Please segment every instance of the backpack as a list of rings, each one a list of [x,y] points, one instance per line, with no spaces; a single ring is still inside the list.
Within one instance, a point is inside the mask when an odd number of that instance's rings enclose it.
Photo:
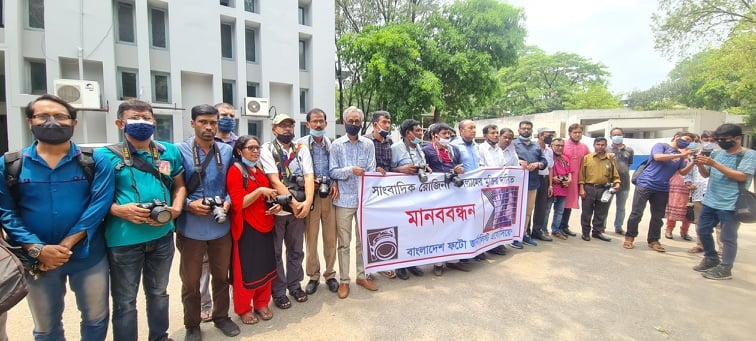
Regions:
[[[648,165],[649,161],[650,157],[649,155],[649,159],[644,160],[636,169],[633,174],[631,178],[631,184],[636,185],[638,179]]]
[[[4,313],[23,299],[28,293],[28,284],[26,280],[27,268],[33,266],[31,260],[21,246],[11,246],[6,239],[3,231],[0,240],[0,314]],[[5,181],[11,195],[17,203],[20,199],[20,192],[18,186],[23,157],[21,151],[5,152]],[[93,181],[95,170],[95,164],[91,149],[82,149],[77,159],[89,184]],[[21,262],[20,258],[26,260]]]

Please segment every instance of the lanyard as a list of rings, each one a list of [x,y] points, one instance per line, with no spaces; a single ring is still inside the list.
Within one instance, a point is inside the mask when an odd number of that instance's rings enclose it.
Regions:
[[[408,146],[407,145],[406,141],[404,141],[404,144],[409,156],[411,161],[413,165],[419,166],[422,163],[422,159],[420,164],[419,163],[415,163],[414,159],[412,156],[412,154]],[[420,156],[420,152],[418,147],[420,146],[416,145],[415,146],[414,148],[418,156],[419,158]]]
[[[130,148],[132,147],[128,141],[124,141],[122,144],[123,159],[124,165],[128,166],[130,174],[132,184],[131,186],[135,192],[137,202],[142,204],[141,196],[137,184],[133,170],[133,166],[134,162],[131,156]],[[154,142],[150,142],[150,152],[153,157],[153,165],[159,167],[160,163],[159,154],[158,150]],[[165,189],[166,189],[162,182],[157,178],[159,182],[161,190],[163,197],[163,201],[167,203],[167,195]]]
[[[274,139],[271,144],[275,150],[273,154],[279,173],[279,177],[281,181],[285,184],[287,183],[290,176],[291,176],[291,172],[289,169],[289,164],[297,155],[299,150],[295,149],[287,155],[285,151],[284,152],[279,143]],[[284,169],[285,171],[285,178],[284,175]],[[281,160],[284,160],[282,164]]]
[[[192,151],[194,164],[194,168],[195,172],[199,175],[200,182],[200,186],[204,198],[205,194],[204,181],[205,175],[205,171],[210,161],[214,156],[219,173],[222,173],[223,166],[220,153],[216,145],[216,142],[214,142],[207,152],[204,162],[200,163],[199,157],[201,147],[196,144],[196,141],[192,141]]]

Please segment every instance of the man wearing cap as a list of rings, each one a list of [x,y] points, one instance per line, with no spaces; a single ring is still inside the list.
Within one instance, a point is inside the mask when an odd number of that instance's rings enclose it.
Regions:
[[[553,239],[548,235],[547,216],[548,198],[550,194],[551,186],[551,182],[550,171],[554,164],[554,154],[550,147],[550,145],[554,137],[555,131],[546,127],[538,128],[538,137],[537,144],[540,148],[547,162],[547,167],[538,171],[540,183],[536,196],[533,217],[532,237],[544,241],[552,241]]]
[[[304,277],[303,263],[304,255],[303,248],[304,242],[305,218],[310,211],[313,203],[314,187],[313,162],[308,148],[302,144],[293,144],[295,122],[291,117],[285,114],[279,114],[274,117],[272,129],[275,139],[262,145],[261,150],[260,162],[271,183],[271,187],[277,190],[278,194],[292,194],[291,203],[275,216],[274,237],[278,277],[273,282],[272,293],[274,304],[281,309],[288,309],[292,304],[286,295],[286,289],[299,302],[307,302],[307,295],[302,289],[300,283]],[[286,243],[286,266],[284,267],[282,255],[283,243]]]

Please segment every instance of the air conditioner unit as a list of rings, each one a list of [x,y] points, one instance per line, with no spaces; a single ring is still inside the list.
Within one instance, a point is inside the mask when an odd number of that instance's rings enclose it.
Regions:
[[[263,117],[268,117],[269,104],[268,103],[268,98],[245,97],[245,107],[244,116]]]
[[[100,108],[100,89],[99,84],[95,81],[77,80],[59,79],[54,81],[55,95],[64,100],[76,108]]]

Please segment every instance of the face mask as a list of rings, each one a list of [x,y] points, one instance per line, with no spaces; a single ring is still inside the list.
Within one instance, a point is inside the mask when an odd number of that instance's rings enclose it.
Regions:
[[[438,140],[439,144],[443,146],[447,146],[450,142],[451,140],[448,138],[439,138]]]
[[[68,142],[73,135],[74,130],[73,126],[63,126],[51,119],[40,125],[31,127],[31,130],[36,139],[42,142],[53,145],[59,145]]]
[[[693,142],[688,145],[688,149],[698,149],[700,147],[698,143],[694,142]]]
[[[224,117],[219,120],[218,127],[219,130],[226,133],[233,131],[235,128],[236,123],[234,119],[230,117]]]
[[[138,141],[144,141],[149,139],[153,135],[154,131],[154,125],[150,122],[142,120],[128,119],[125,126],[124,131],[126,134]]]
[[[381,129],[379,132],[379,134],[382,138],[386,138],[389,134],[389,132],[385,130]]]
[[[257,162],[258,161],[251,161],[243,157],[242,156],[241,160],[243,164],[251,168],[253,168],[256,166]]]
[[[310,135],[314,137],[321,137],[325,135],[325,130],[318,130],[310,129]]]
[[[623,142],[623,136],[613,136],[611,137],[612,143],[617,144],[622,144]]]
[[[359,125],[345,125],[345,129],[347,134],[353,136],[357,136],[359,133],[361,129],[361,126]]]
[[[277,137],[278,141],[282,143],[283,144],[289,144],[293,140],[294,136],[293,134],[278,134]]]
[[[530,135],[520,135],[518,138],[519,140],[524,141],[530,141]]]
[[[705,150],[710,151],[716,149],[714,148],[718,148],[715,143],[711,142],[703,142],[702,145],[702,149]]]
[[[718,146],[722,149],[724,150],[728,150],[736,145],[734,140],[727,140],[725,141],[717,141]]]
[[[423,141],[419,138],[415,137],[412,141],[413,144],[418,145]]]
[[[546,145],[550,145],[553,140],[553,137],[549,136],[548,136],[544,138],[544,142]]]
[[[685,140],[679,139],[678,139],[676,143],[678,148],[681,149],[687,148],[689,146],[690,142]]]

